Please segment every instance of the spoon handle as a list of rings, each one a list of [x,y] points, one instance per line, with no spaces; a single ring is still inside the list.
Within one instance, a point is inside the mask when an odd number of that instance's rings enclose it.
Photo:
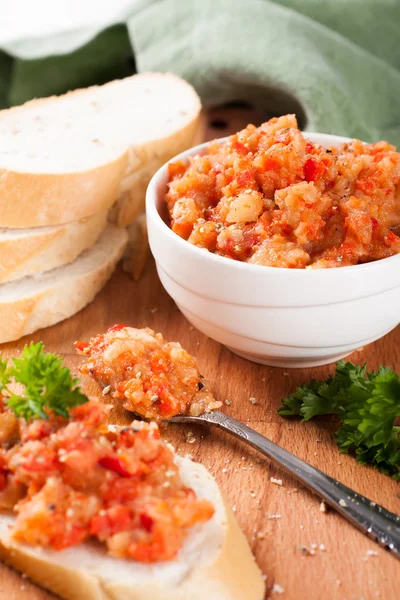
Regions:
[[[400,560],[400,517],[358,493],[292,454],[267,438],[241,422],[219,411],[213,411],[196,417],[188,416],[182,416],[174,417],[171,422],[208,424],[217,427],[243,441],[259,451],[315,493],[351,523],[372,539],[393,553]]]

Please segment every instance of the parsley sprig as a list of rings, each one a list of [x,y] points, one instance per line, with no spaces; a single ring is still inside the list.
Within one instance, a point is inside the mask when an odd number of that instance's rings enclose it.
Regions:
[[[309,384],[299,387],[294,393],[282,400],[282,406],[278,413],[283,416],[298,415],[306,421],[318,415],[337,414],[342,425],[334,435],[341,452],[353,452],[360,464],[371,464],[382,472],[400,480],[400,427],[395,425],[396,418],[400,416],[400,377],[388,367],[380,367],[377,372],[367,372],[366,366],[355,365],[349,362],[340,361],[336,365],[336,374],[325,381],[311,380]]]
[[[0,356],[0,392],[8,405],[13,411],[17,417],[22,417],[27,420],[35,418],[47,419],[49,411],[68,419],[70,408],[80,405],[88,401],[87,397],[81,390],[79,386],[79,380],[72,377],[71,371],[66,367],[62,365],[62,359],[54,354],[45,352],[43,342],[25,346],[19,358],[13,358],[11,364]],[[24,390],[20,393],[13,391],[9,386],[14,383],[21,384]]]

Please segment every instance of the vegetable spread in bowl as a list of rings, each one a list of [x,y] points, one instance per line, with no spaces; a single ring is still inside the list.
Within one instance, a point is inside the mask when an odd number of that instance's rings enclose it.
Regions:
[[[166,199],[173,231],[194,245],[219,255],[254,264],[290,268],[313,268],[346,266],[378,260],[400,252],[400,237],[395,233],[400,224],[400,153],[386,142],[367,144],[357,140],[327,149],[319,144],[308,140],[299,130],[294,114],[269,120],[257,128],[251,125],[224,141],[213,141],[205,155],[192,157],[189,161],[172,162],[169,166],[169,181]]]

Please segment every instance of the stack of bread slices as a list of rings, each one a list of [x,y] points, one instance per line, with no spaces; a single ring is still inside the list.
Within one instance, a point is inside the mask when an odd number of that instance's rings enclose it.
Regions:
[[[192,145],[196,131],[201,106],[198,96],[190,85],[174,75],[152,73],[138,75],[97,87],[72,92],[63,96],[32,101],[20,107],[0,111],[0,343],[14,340],[71,316],[90,302],[108,279],[125,250],[128,236],[125,228],[143,212],[145,191],[150,178],[163,163]]]

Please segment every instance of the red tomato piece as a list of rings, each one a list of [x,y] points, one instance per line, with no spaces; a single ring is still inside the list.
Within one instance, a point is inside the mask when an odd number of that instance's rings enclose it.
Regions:
[[[108,329],[108,332],[115,332],[123,329],[129,326],[125,324],[117,324]]]
[[[66,529],[63,535],[60,531],[60,535],[54,538],[54,541],[52,545],[55,550],[62,550],[69,547],[77,545],[84,541],[87,536],[87,531],[85,527],[77,526],[72,526],[70,530]]]
[[[400,242],[400,238],[397,236],[391,231],[385,236],[385,242],[389,245],[393,244],[398,243]]]
[[[113,535],[121,531],[128,530],[131,525],[131,512],[129,508],[125,506],[120,505],[110,508],[107,512],[103,511],[92,518],[90,524],[90,531],[91,535],[98,535],[102,539]]]
[[[373,217],[371,217],[372,226],[372,230],[374,231],[379,227],[379,223],[377,219]]]
[[[89,343],[81,341],[76,341],[75,343],[74,341],[74,346],[78,351],[83,352],[89,345]]]
[[[1,471],[0,472],[0,491],[1,491],[6,487],[7,483],[7,472],[3,470]]]
[[[241,143],[239,142],[234,142],[232,146],[233,150],[237,152],[238,154],[245,155],[249,153],[249,149]]]
[[[145,529],[149,532],[151,532],[154,525],[154,521],[152,517],[145,513],[142,513],[140,516],[141,523]]]
[[[250,187],[253,184],[254,180],[254,173],[252,169],[245,169],[238,174],[236,178],[237,182],[241,187],[246,188]]]
[[[304,175],[307,182],[315,181],[321,177],[324,171],[324,165],[313,157],[309,157],[306,161],[304,165]]]
[[[119,457],[115,456],[106,456],[98,460],[98,464],[104,468],[108,470],[112,471],[123,477],[129,477],[130,473],[127,469],[123,462]]]
[[[50,448],[44,445],[37,454],[31,454],[26,457],[21,466],[28,471],[36,472],[47,471],[53,471],[57,469],[57,458],[54,451]]]
[[[308,154],[313,152],[314,148],[314,146],[312,142],[307,142],[306,145],[306,153],[308,153]]]
[[[375,190],[375,186],[374,181],[370,178],[368,179],[359,179],[355,184],[357,188],[363,192],[368,195],[373,195],[373,194]]]
[[[265,159],[264,163],[264,167],[265,171],[274,170],[275,170],[279,167],[279,163],[274,159],[269,157]]]

